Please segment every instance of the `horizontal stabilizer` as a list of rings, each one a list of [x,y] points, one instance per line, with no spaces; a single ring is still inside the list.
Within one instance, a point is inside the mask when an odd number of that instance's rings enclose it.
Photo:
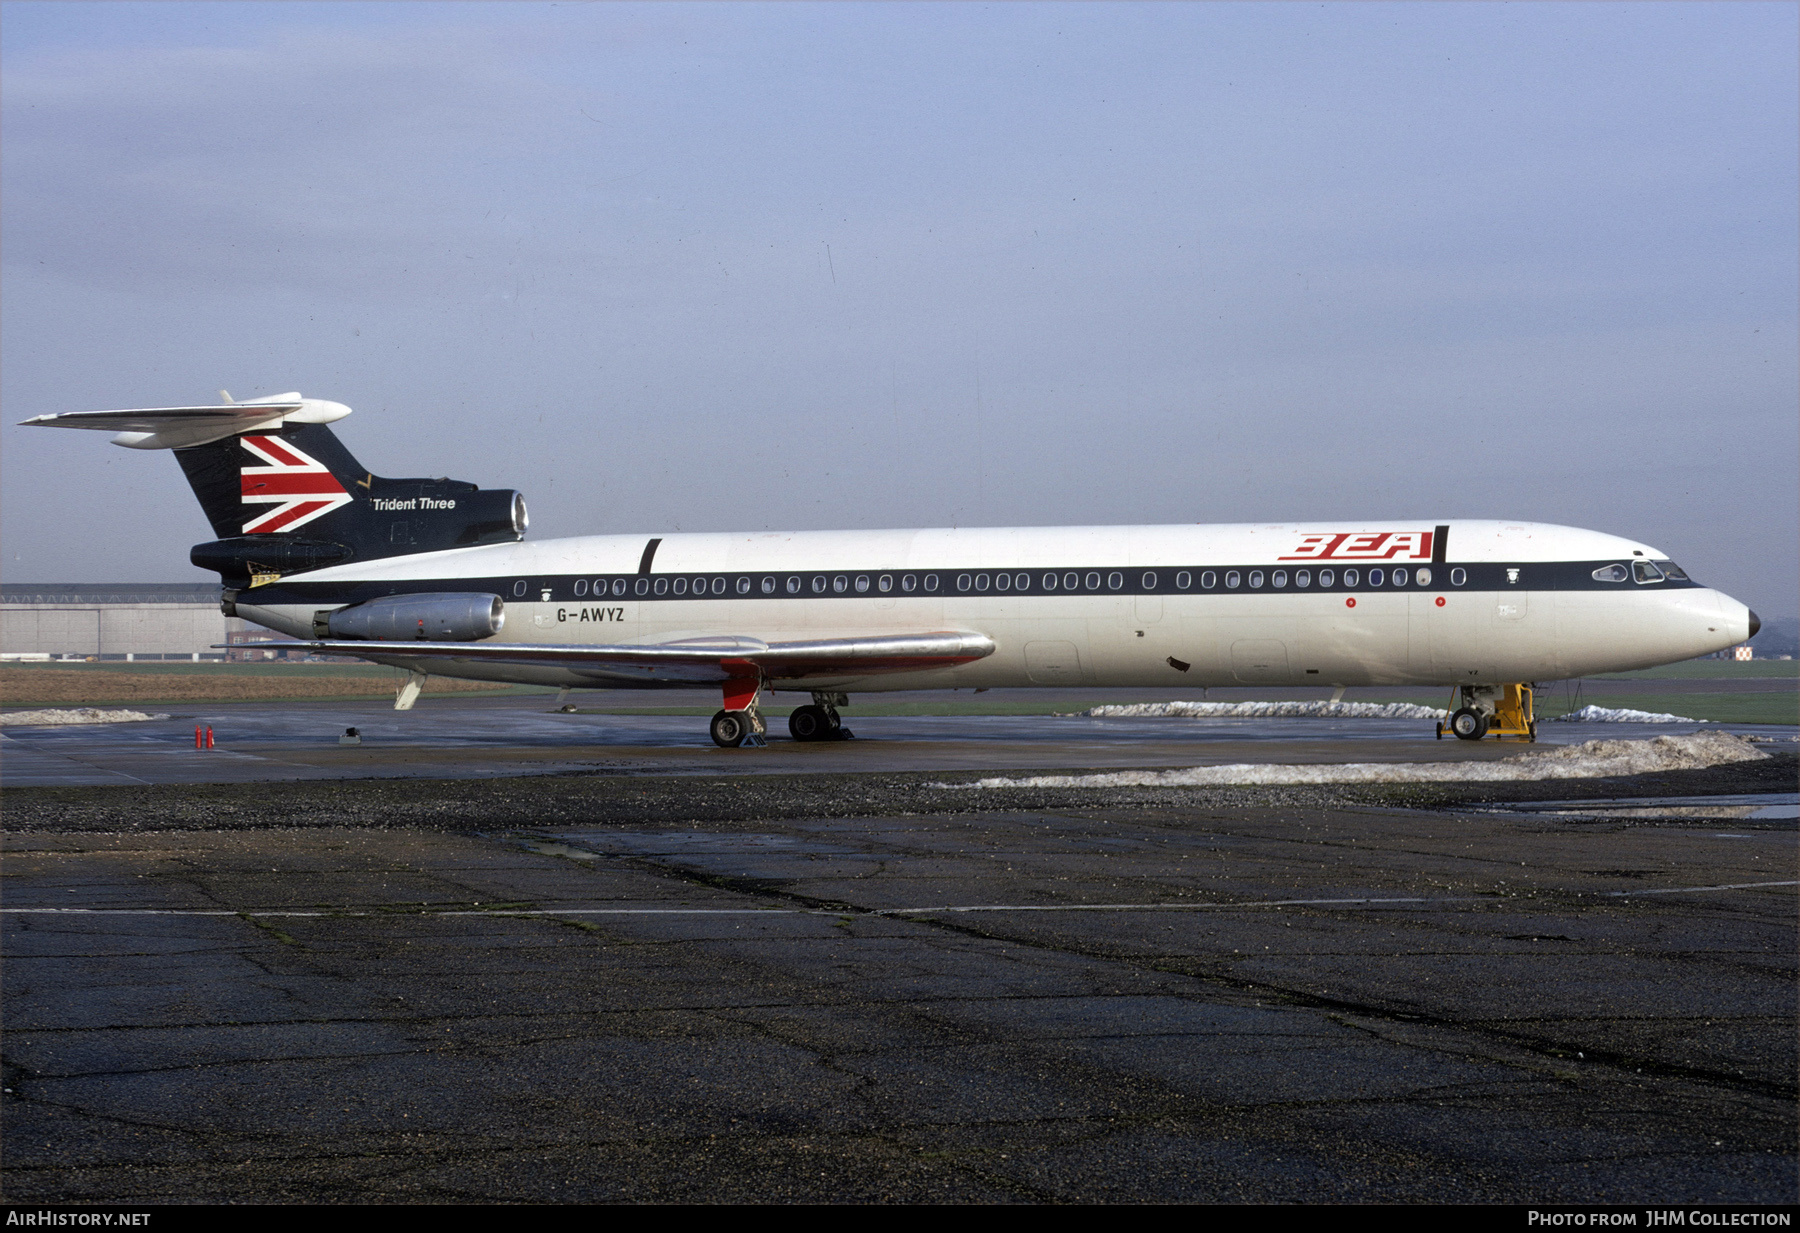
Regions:
[[[296,392],[258,400],[225,405],[155,408],[46,414],[20,422],[24,425],[111,431],[117,433],[113,443],[137,449],[189,448],[250,431],[275,427],[287,422],[328,424],[349,414],[351,409],[336,402],[303,398]]]
[[[766,680],[921,671],[951,667],[986,657],[996,649],[992,640],[978,633],[940,632],[770,643],[744,635],[645,645],[553,645],[407,641],[292,641],[234,644],[233,649],[263,647],[357,657],[382,662],[398,660],[447,660],[463,664],[497,664],[565,668],[599,680],[611,679],[631,682],[708,683],[759,675]]]

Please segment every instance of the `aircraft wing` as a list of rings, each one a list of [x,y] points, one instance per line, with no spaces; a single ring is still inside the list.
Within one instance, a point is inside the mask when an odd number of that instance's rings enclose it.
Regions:
[[[766,681],[813,677],[897,673],[950,667],[984,658],[996,650],[994,641],[978,633],[944,631],[772,643],[746,636],[700,638],[659,644],[601,645],[559,645],[456,642],[340,640],[235,644],[231,649],[266,647],[357,657],[384,662],[396,660],[437,660],[458,663],[564,668],[601,681],[706,684],[761,676]]]

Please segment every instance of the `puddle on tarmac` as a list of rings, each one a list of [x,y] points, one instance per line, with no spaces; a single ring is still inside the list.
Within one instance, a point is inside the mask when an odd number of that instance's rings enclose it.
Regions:
[[[1726,819],[1767,822],[1800,820],[1800,793],[1787,792],[1689,797],[1620,798],[1583,801],[1505,802],[1486,806],[1484,811],[1537,814],[1559,817],[1690,819]]]
[[[830,855],[861,855],[860,849],[812,837],[776,834],[740,833],[715,833],[692,831],[557,831],[554,839],[534,840],[524,845],[532,852],[588,861],[611,855],[652,856],[694,856],[747,853]]]

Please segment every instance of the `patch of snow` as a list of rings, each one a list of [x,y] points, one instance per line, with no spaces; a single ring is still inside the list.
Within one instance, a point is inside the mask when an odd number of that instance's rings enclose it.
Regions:
[[[1448,711],[1407,703],[1372,703],[1309,701],[1262,701],[1226,702],[1175,701],[1171,702],[1096,706],[1078,714],[1095,718],[1142,718],[1165,717],[1200,718],[1269,718],[1274,717],[1402,719],[1444,719]],[[1557,718],[1561,722],[1608,723],[1698,723],[1707,721],[1665,713],[1655,713],[1623,708],[1615,709],[1591,705]]]
[[[1617,723],[1693,723],[1710,722],[1666,713],[1654,713],[1625,708],[1613,709],[1590,705],[1554,719],[1558,722]]]
[[[151,714],[128,710],[106,711],[94,708],[46,709],[0,713],[0,725],[34,725],[41,726],[145,721],[169,719],[169,714]]]
[[[1500,781],[1593,778],[1699,768],[1769,757],[1747,740],[1724,732],[1660,737],[1641,741],[1595,740],[1577,746],[1483,762],[1461,761],[1424,763],[1274,764],[1237,764],[1163,771],[1132,771],[1073,776],[1045,776],[985,779],[969,784],[935,784],[940,788],[1067,788]]]
[[[1213,702],[1175,701],[1171,702],[1098,706],[1081,713],[1085,717],[1106,718],[1172,717],[1203,718],[1290,717],[1328,718],[1441,719],[1448,713],[1439,709],[1407,703],[1370,703],[1311,701],[1281,701]]]

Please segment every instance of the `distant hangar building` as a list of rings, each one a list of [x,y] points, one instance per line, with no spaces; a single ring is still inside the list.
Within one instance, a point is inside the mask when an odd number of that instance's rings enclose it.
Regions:
[[[0,584],[0,652],[5,658],[192,659],[243,658],[249,653],[215,650],[217,644],[269,639],[280,636],[221,613],[218,583],[175,583],[167,584]]]

